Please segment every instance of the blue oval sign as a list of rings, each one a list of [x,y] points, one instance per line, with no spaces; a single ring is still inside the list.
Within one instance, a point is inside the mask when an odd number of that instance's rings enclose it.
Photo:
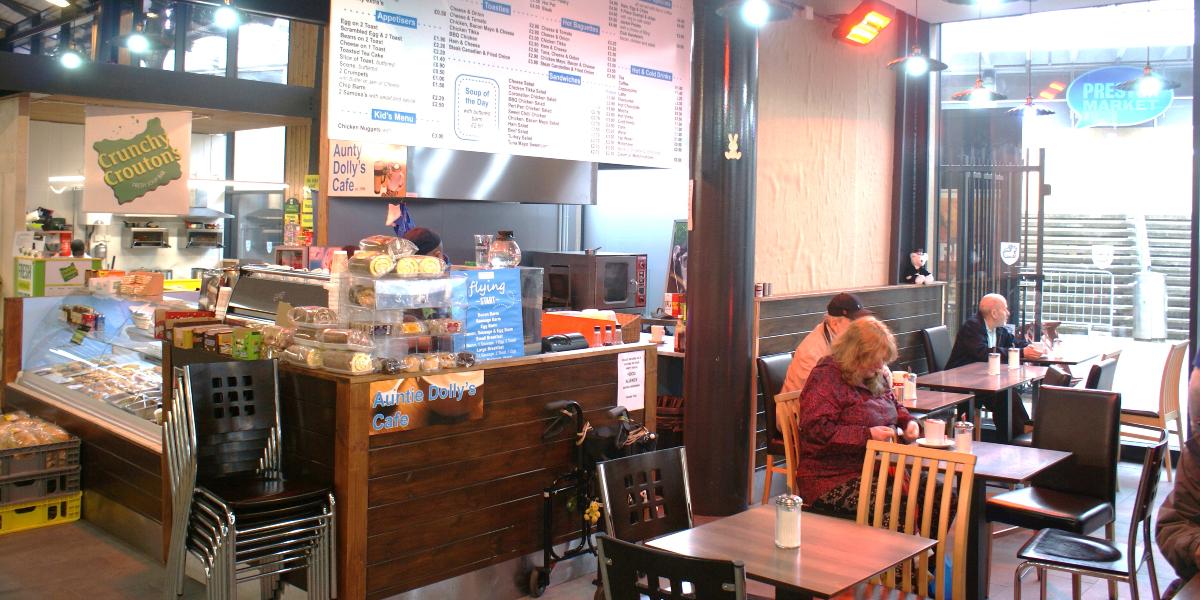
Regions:
[[[1067,104],[1078,117],[1075,127],[1118,126],[1138,125],[1154,119],[1166,112],[1174,99],[1173,90],[1164,90],[1154,96],[1140,97],[1135,90],[1127,92],[1115,88],[1118,84],[1143,76],[1143,68],[1128,66],[1114,66],[1095,69],[1082,74],[1071,82],[1066,93]]]

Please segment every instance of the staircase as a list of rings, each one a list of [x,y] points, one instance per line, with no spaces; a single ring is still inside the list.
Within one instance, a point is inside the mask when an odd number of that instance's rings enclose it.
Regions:
[[[1055,318],[1054,312],[1084,314],[1093,331],[1110,332],[1113,336],[1133,337],[1133,293],[1134,275],[1139,269],[1136,246],[1136,234],[1133,222],[1124,215],[1089,215],[1055,214],[1046,216],[1044,268],[1047,273],[1045,301],[1047,321]],[[1151,270],[1164,273],[1167,279],[1168,307],[1168,338],[1187,339],[1190,248],[1190,219],[1186,216],[1147,216],[1146,227],[1150,246]],[[1113,308],[1110,327],[1107,316],[1107,300],[1097,290],[1107,290],[1107,285],[1055,284],[1056,279],[1080,278],[1084,275],[1060,276],[1060,272],[1092,272],[1088,280],[1101,279],[1092,260],[1092,246],[1100,244],[1112,246],[1114,250],[1113,264],[1104,270],[1112,274]],[[1026,320],[1032,319],[1035,295],[1031,291],[1025,301]],[[1031,223],[1029,257],[1036,254],[1036,223]],[[1064,332],[1084,332],[1088,326],[1064,326]]]

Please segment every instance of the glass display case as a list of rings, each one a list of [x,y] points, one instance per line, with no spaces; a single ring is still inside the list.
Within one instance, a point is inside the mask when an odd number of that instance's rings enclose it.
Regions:
[[[173,306],[170,302],[162,303],[84,294],[57,298],[29,298],[23,302],[22,369],[16,380],[16,384],[39,391],[60,403],[86,413],[97,421],[129,434],[153,440],[160,440],[161,396],[161,342],[153,338],[153,316],[155,308]]]
[[[440,357],[446,364],[433,362],[438,356],[462,350],[462,336],[465,332],[466,279],[462,274],[449,273],[430,277],[378,278],[348,276],[346,313],[350,328],[367,331],[373,338],[376,357],[393,359],[410,363],[409,371],[426,371],[457,367],[454,355]],[[419,360],[428,360],[424,368],[418,369]],[[417,359],[408,359],[412,355],[422,355]]]

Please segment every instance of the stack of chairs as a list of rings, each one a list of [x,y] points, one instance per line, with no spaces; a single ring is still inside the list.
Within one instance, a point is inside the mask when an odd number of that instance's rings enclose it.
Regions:
[[[164,442],[172,495],[172,526],[167,569],[166,598],[177,598],[183,594],[185,560],[188,552],[198,557],[206,573],[208,599],[236,599],[237,584],[258,579],[262,595],[273,598],[281,595],[281,574],[306,568],[308,598],[334,598],[335,500],[329,487],[283,476],[280,454],[281,436],[278,412],[278,373],[274,360],[191,364],[173,372],[173,404],[164,415]]]

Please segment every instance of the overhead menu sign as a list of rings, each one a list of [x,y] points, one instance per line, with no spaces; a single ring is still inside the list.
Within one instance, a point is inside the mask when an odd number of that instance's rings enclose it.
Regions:
[[[683,0],[352,0],[332,0],[328,137],[333,139],[408,145],[657,167],[684,165],[688,144],[692,2]]]

